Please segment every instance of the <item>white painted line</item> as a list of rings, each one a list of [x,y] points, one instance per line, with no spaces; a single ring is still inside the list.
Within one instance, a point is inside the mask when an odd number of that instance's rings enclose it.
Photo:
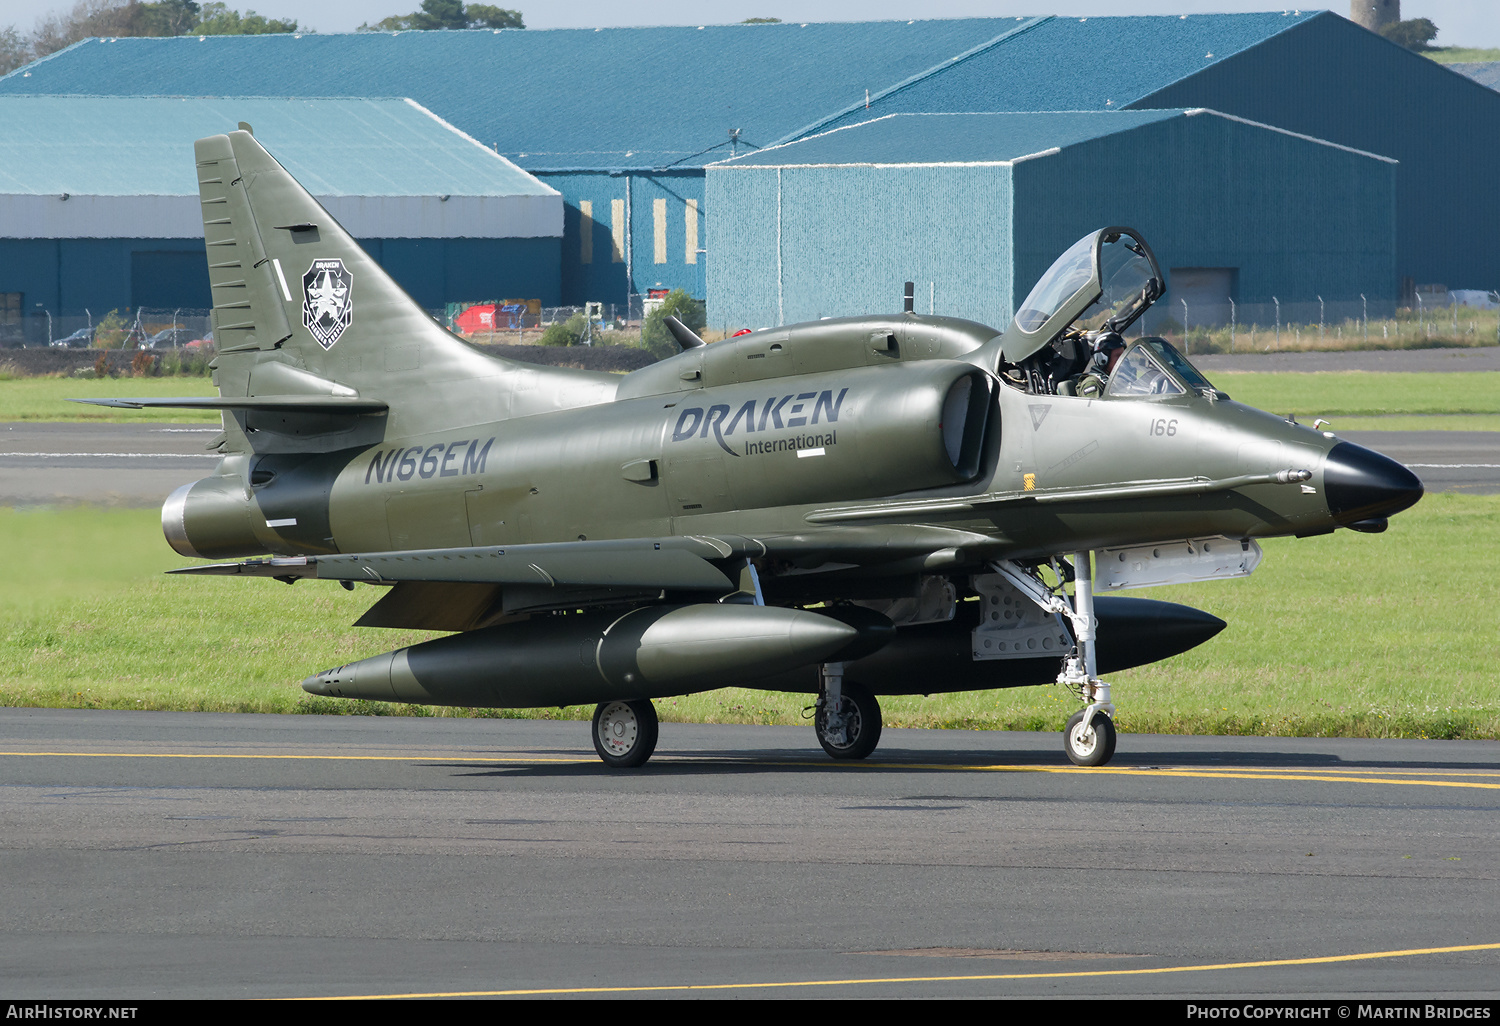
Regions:
[[[292,300],[284,274],[278,258],[273,258],[272,263],[283,295],[286,302],[291,302]]]
[[[812,457],[825,455],[825,447],[818,447],[816,448],[802,449],[797,451],[797,457],[800,458]]]
[[[1468,468],[1491,469],[1500,469],[1500,464],[1484,463],[1429,464],[1425,463],[1418,463],[1414,464],[1407,464],[1407,467],[1437,469],[1453,469]]]
[[[0,458],[171,458],[212,459],[216,460],[221,458],[218,454],[206,453],[201,454],[163,453],[101,453],[97,452],[77,453],[31,452],[0,452]]]

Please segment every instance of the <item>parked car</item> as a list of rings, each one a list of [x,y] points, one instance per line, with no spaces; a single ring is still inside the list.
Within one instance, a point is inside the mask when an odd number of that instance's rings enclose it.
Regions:
[[[86,348],[92,346],[94,339],[94,328],[81,328],[66,337],[54,340],[50,345],[55,348]]]
[[[154,350],[176,348],[184,346],[193,340],[193,332],[183,327],[175,327],[162,330],[140,344],[140,348]]]

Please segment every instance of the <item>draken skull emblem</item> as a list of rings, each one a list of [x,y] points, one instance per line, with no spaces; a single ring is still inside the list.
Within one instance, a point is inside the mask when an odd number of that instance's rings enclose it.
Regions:
[[[326,349],[330,349],[347,329],[352,320],[352,276],[341,259],[316,259],[303,277],[303,322],[315,339]]]

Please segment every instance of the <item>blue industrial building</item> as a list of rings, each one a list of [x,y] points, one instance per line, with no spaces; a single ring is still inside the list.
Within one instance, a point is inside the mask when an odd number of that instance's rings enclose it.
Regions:
[[[0,96],[0,120],[10,137],[0,152],[0,291],[7,313],[69,315],[139,307],[200,309],[211,306],[192,144],[196,138],[228,131],[244,120],[270,150],[422,305],[438,307],[451,295],[516,295],[557,304],[563,215],[561,195],[409,100],[29,96]]]
[[[1389,293],[1395,274],[1395,161],[1205,110],[1154,111],[890,115],[708,167],[706,193],[721,228],[709,274],[710,324],[735,329],[897,308],[902,281],[918,282],[918,307],[1004,327],[1016,303],[1062,251],[1091,230],[1114,223],[1139,229],[1163,261],[1173,301],[1189,301],[1198,322],[1229,320],[1229,301],[1253,303]],[[1158,316],[1181,311],[1162,303]]]
[[[427,32],[87,40],[0,79],[0,93],[367,96],[408,96],[560,191],[566,203],[560,289],[564,302],[619,302],[658,283],[703,294],[732,227],[719,220],[704,192],[705,165],[890,113],[1208,108],[1397,160],[1396,268],[1386,292],[1393,297],[1401,281],[1493,288],[1500,280],[1500,253],[1487,237],[1500,209],[1500,95],[1325,11],[1262,14],[755,25],[585,30]]]

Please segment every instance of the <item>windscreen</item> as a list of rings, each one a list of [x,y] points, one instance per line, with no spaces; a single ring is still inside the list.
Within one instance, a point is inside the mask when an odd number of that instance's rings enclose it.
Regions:
[[[1107,395],[1113,397],[1184,394],[1188,389],[1200,390],[1213,388],[1205,377],[1175,348],[1162,339],[1147,339],[1132,346],[1117,365],[1109,380]]]

